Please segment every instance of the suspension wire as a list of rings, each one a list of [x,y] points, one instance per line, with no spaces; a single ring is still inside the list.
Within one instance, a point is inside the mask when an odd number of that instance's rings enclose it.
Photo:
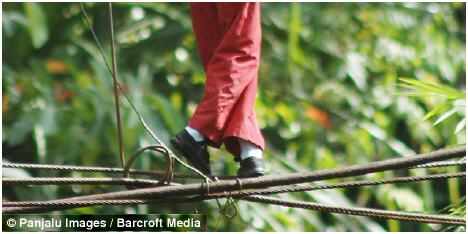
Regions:
[[[466,178],[466,172],[459,172],[457,173],[451,173],[420,176],[400,177],[378,180],[366,180],[340,183],[323,185],[303,186],[285,186],[277,188],[273,188],[245,191],[239,185],[239,191],[229,194],[224,192],[215,194],[208,194],[200,196],[171,198],[168,202],[195,201],[199,201],[206,200],[229,197],[236,198],[242,198],[246,196],[257,195],[267,195],[285,193],[310,191],[319,190],[324,190],[364,186],[370,186],[386,184],[405,183],[410,183],[428,180],[432,180],[456,178]],[[23,179],[9,178],[4,178],[2,183],[6,185],[27,184],[43,185],[46,184],[89,184],[87,181],[76,178],[27,178]],[[67,205],[71,208],[75,208],[75,206],[84,204],[76,201],[66,201],[56,200],[55,202],[41,201],[9,202],[4,202],[3,206],[7,207],[18,206],[24,207],[31,206],[52,207],[63,206]],[[108,184],[107,180],[112,180],[111,183],[120,184],[124,185],[131,180],[126,180],[109,178],[105,178],[98,180],[100,178],[84,178],[96,184]],[[132,180],[142,184],[157,184],[154,180]],[[98,200],[103,202],[88,203],[91,204],[99,205],[110,204],[108,200]],[[136,199],[136,204],[140,204],[141,200]],[[148,199],[149,203],[155,199]],[[115,205],[121,204],[118,201]],[[94,182],[93,179],[100,182]],[[241,179],[236,180],[240,182]]]
[[[369,208],[349,207],[341,207],[323,204],[285,200],[266,196],[252,195],[254,196],[243,197],[241,200],[253,202],[284,206],[294,208],[298,208],[314,210],[325,212],[371,217],[413,222],[446,224],[459,225],[465,225],[466,219],[462,217],[450,215],[425,214],[419,213],[396,211],[392,211]],[[167,199],[141,199],[119,200],[88,200],[74,201],[76,207],[87,207],[97,205],[124,205],[147,204],[166,204],[172,201],[180,203],[195,201],[197,199],[181,199],[175,198]],[[4,202],[2,209],[4,214],[13,214],[30,213],[26,208],[30,207],[21,207],[24,205],[35,205],[34,202],[25,203],[15,202]],[[55,203],[49,203],[57,208],[54,210],[61,210],[68,209],[70,205],[65,202],[59,202]],[[38,210],[43,211],[48,207],[39,207]],[[16,205],[16,207],[10,207],[10,205]]]
[[[33,169],[68,171],[94,172],[105,173],[123,173],[123,168],[99,167],[88,166],[66,165],[40,164],[17,163],[3,163],[1,167],[6,168]],[[418,165],[410,167],[408,169],[425,168],[443,167],[454,166],[462,166],[466,165],[466,161],[464,158],[460,160],[441,162],[437,162]],[[144,170],[130,169],[129,172],[130,174],[141,175],[145,175],[158,177],[162,177],[166,173],[155,170]],[[197,175],[193,175],[174,172],[174,178],[182,178],[199,179],[204,178]],[[212,178],[216,178],[221,180],[230,179],[236,179],[238,176],[218,175],[213,175]]]
[[[456,173],[450,173],[418,176],[398,177],[389,179],[373,180],[364,180],[321,185],[302,186],[298,185],[292,186],[284,186],[277,188],[262,189],[254,191],[239,191],[236,195],[237,197],[249,195],[263,195],[294,192],[300,192],[316,190],[321,190],[341,188],[387,184],[402,183],[408,183],[429,180],[457,178],[466,178],[466,172],[458,172]],[[135,183],[137,185],[156,185],[161,182],[157,180],[117,178],[75,178],[37,177],[35,178],[2,178],[3,185],[54,185],[61,184],[59,185],[74,184],[91,185],[98,184],[121,185],[131,185],[131,183]],[[207,196],[205,197],[212,198],[218,197],[215,195],[213,196]]]
[[[137,185],[146,186],[159,185],[160,181],[156,180],[141,179],[123,178],[72,178],[40,177],[38,178],[2,178],[2,185],[71,185],[75,184],[88,185]]]
[[[63,171],[74,171],[87,172],[110,173],[123,174],[123,168],[99,167],[94,167],[70,165],[63,165],[41,164],[34,164],[12,163],[6,163],[2,164],[3,169],[4,168],[32,169],[54,170]],[[142,170],[130,169],[128,173],[135,175],[144,175],[156,177],[161,178],[165,176],[165,172],[158,171],[154,170]],[[197,175],[188,174],[173,172],[174,178],[201,179],[204,177]],[[233,179],[237,178],[236,176],[216,175],[211,178],[226,179]]]
[[[134,112],[138,117],[145,130],[147,131],[156,142],[167,149],[169,153],[169,155],[182,165],[187,168],[195,172],[207,180],[211,182],[212,181],[208,176],[203,174],[202,172],[188,164],[184,162],[172,152],[172,150],[164,144],[148,126],[146,122],[140,113],[137,109],[132,100],[131,100],[123,89],[118,80],[115,81],[121,93],[125,98],[128,104],[130,105]],[[94,40],[97,45],[102,58],[107,68],[110,75],[112,76],[112,71],[109,64],[108,65],[107,59],[104,53],[101,45],[91,24],[88,16],[84,7],[82,3],[80,3],[82,12],[89,30],[93,36]]]
[[[415,166],[411,167],[411,169],[418,168],[433,168],[440,167],[457,166],[465,166],[466,164],[466,160],[464,159],[460,160],[452,161],[441,162],[437,162],[425,164]]]
[[[277,188],[272,188],[255,191],[248,191],[250,192],[243,191],[239,192],[235,197],[240,197],[248,195],[264,195],[284,193],[295,192],[300,192],[318,190],[323,190],[352,187],[380,185],[384,184],[407,183],[411,183],[420,181],[431,180],[445,179],[456,178],[466,178],[466,172],[460,172],[458,173],[435,174],[433,175],[418,176],[398,177],[389,179],[375,180],[365,180],[359,181],[345,182],[333,184],[318,185],[306,186],[285,186]]]
[[[266,196],[260,196],[254,195],[252,196],[244,197],[242,200],[253,202],[284,206],[294,208],[298,208],[314,210],[325,212],[335,213],[359,216],[363,216],[396,220],[414,222],[458,225],[465,225],[466,219],[462,217],[450,215],[424,214],[419,213],[396,211],[392,211],[369,208],[349,207],[341,207],[323,204],[285,200]],[[124,205],[147,204],[153,204],[157,203],[162,204],[166,204],[172,200],[170,199],[151,200],[139,199],[133,199],[129,200],[95,200],[75,201],[76,207],[86,207],[94,205]],[[13,214],[29,213],[28,210],[22,210],[19,208],[29,208],[27,207],[8,207],[4,205],[2,209],[4,214]],[[56,204],[58,210],[68,209],[69,204],[65,203],[58,203]],[[191,202],[187,199],[185,200],[171,199],[180,203],[183,202]],[[44,209],[44,207],[40,207],[39,209]]]
[[[115,49],[114,32],[113,20],[112,11],[112,3],[109,1],[108,6],[109,25],[110,39],[111,51],[112,65],[112,69],[113,87],[115,104],[116,118],[117,124],[116,122],[118,133],[119,156],[120,160],[122,169],[125,167],[125,160],[123,142],[122,135],[122,131],[120,111],[120,106],[118,94],[117,83],[117,70]]]
[[[256,195],[242,198],[242,200],[259,203],[271,204],[294,208],[298,208],[321,211],[326,212],[360,216],[375,217],[386,219],[414,222],[457,225],[466,225],[466,219],[463,217],[448,215],[425,214],[396,211],[383,210],[367,208],[347,207],[342,207],[324,204],[309,202],[304,202],[287,200],[269,197],[267,196],[259,196]]]
[[[109,64],[105,55],[102,47],[93,28],[88,16],[84,7],[83,2],[80,2],[81,10],[81,11],[83,14],[84,18],[89,30],[91,33],[99,50],[101,56],[110,75],[111,74],[112,76],[112,70]]]
[[[311,172],[293,173],[281,175],[273,175],[256,178],[247,178],[235,180],[226,180],[211,182],[209,186],[202,184],[189,184],[151,188],[145,188],[128,191],[111,192],[102,194],[78,196],[70,198],[51,200],[51,202],[86,200],[104,200],[127,199],[140,199],[145,198],[158,199],[172,197],[188,196],[204,194],[208,194],[207,189],[209,188],[210,194],[237,191],[239,188],[239,181],[242,185],[243,189],[260,189],[275,186],[288,185],[337,178],[349,177],[390,170],[407,168],[411,166],[458,157],[465,154],[465,146],[446,150],[441,150],[409,157],[388,159],[386,160],[332,169],[325,169]],[[39,208],[31,207],[27,207],[19,210],[24,211],[35,212]]]
[[[100,167],[88,166],[66,165],[40,164],[16,163],[3,163],[1,167],[6,168],[31,169],[53,170],[66,171],[96,172],[103,173],[117,173],[121,174],[124,170],[122,168]],[[443,167],[454,166],[463,166],[467,164],[465,158],[461,158],[463,159],[453,161],[437,162],[418,165],[410,167],[408,169],[425,168]],[[160,171],[154,170],[144,170],[130,169],[129,172],[130,174],[139,175],[144,175],[158,177],[162,177],[166,174]],[[174,172],[173,174],[174,178],[180,178],[199,179],[204,178],[197,175],[193,175]],[[219,175],[213,175],[212,178],[216,178],[222,180],[230,179],[234,179],[238,178],[237,176]]]
[[[389,219],[412,222],[441,224],[460,225],[466,225],[466,219],[463,217],[451,215],[428,214],[408,212],[383,210],[370,208],[350,207],[342,207],[325,204],[322,204],[310,202],[304,202],[281,199],[265,196],[253,195],[241,198],[241,199],[247,201],[275,205],[279,205],[292,208],[297,208],[313,210],[325,212],[378,218]],[[185,199],[181,200],[176,198],[170,199],[169,198],[156,200],[149,199],[113,200],[89,200],[73,201],[77,207],[85,207],[95,205],[119,205],[142,204],[178,202],[190,202],[190,199]],[[4,203],[2,209],[4,214],[17,213],[28,213],[28,211],[20,208],[29,208],[20,206],[24,205],[34,205],[34,202],[29,202],[29,204],[16,202],[10,202],[8,203]],[[55,203],[48,202],[52,205],[57,206],[56,210],[67,209],[70,204],[57,202]],[[16,205],[20,207],[7,207],[10,205]],[[39,209],[44,209],[44,207],[39,207]]]

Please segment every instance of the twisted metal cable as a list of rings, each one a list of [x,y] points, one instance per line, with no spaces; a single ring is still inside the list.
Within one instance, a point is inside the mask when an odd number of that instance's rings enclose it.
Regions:
[[[54,207],[59,209],[62,208],[69,208],[72,206],[75,208],[81,207],[85,207],[101,205],[134,205],[156,203],[160,202],[159,200],[141,199],[126,199],[124,200],[81,200],[73,201],[70,203],[63,201],[55,201],[51,202],[47,201],[28,201],[6,202],[2,202],[2,207],[43,207],[41,208]]]
[[[379,218],[413,222],[458,225],[466,225],[466,219],[462,217],[449,215],[444,215],[426,214],[383,210],[367,208],[347,207],[341,207],[310,202],[293,201],[263,196],[252,195],[241,199],[247,201],[261,203],[279,205],[287,207],[307,209],[333,213],[361,216],[374,217]]]
[[[298,208],[314,210],[318,211],[350,215],[389,219],[404,221],[426,223],[446,224],[457,225],[465,225],[466,219],[460,216],[428,214],[395,211],[391,211],[368,208],[348,207],[341,207],[317,203],[293,201],[263,196],[253,195],[251,196],[241,198],[246,201],[285,206],[293,208]],[[120,205],[139,204],[166,203],[171,201],[182,202],[190,202],[195,199],[179,199],[160,199],[159,200],[145,199],[115,200],[97,200],[75,201],[74,202],[77,207],[82,207],[96,205]],[[16,213],[23,213],[21,212],[12,212],[19,207],[41,205],[44,203],[34,202],[7,202],[3,204],[3,214]],[[68,209],[70,204],[64,202],[47,202],[51,205],[58,207],[58,209]]]
[[[367,186],[387,184],[402,183],[409,183],[427,180],[447,179],[452,178],[466,178],[466,172],[461,172],[457,173],[453,173],[439,174],[420,176],[398,177],[389,179],[373,180],[367,180],[347,182],[332,184],[321,185],[305,186],[285,186],[278,188],[273,188],[255,191],[241,191],[236,195],[236,197],[248,195],[265,195],[283,193],[296,192],[300,192],[316,190],[326,190],[331,189],[352,187],[363,186]]]
[[[121,168],[101,167],[84,166],[68,165],[62,165],[40,164],[14,163],[3,163],[2,166],[4,168],[31,169],[55,170],[66,171],[75,171],[88,172],[111,173],[122,174],[125,170]],[[136,175],[144,175],[162,178],[166,175],[166,172],[145,170],[129,169],[128,173]],[[198,175],[193,175],[173,172],[174,179],[175,178],[200,179],[204,178]],[[227,176],[222,175],[218,176],[211,176],[220,179],[235,179],[235,176]]]
[[[249,195],[265,195],[282,193],[332,189],[362,186],[366,186],[396,183],[409,183],[427,180],[431,180],[455,178],[462,178],[466,177],[466,172],[459,172],[457,173],[453,173],[439,174],[420,176],[398,177],[389,179],[373,180],[365,180],[322,185],[302,186],[297,185],[295,186],[284,186],[277,188],[273,188],[250,191],[244,191],[240,190],[231,197],[239,197]],[[155,180],[109,178],[46,178],[43,177],[39,178],[2,178],[3,185],[47,185],[58,184],[62,185],[67,184],[87,184],[94,185],[99,184],[122,185],[157,185],[161,182]],[[218,195],[208,195],[209,198],[214,198]],[[238,178],[236,181],[240,181]]]
[[[44,212],[61,210],[73,208],[94,206],[101,205],[137,205],[141,204],[164,203],[179,203],[192,202],[206,200],[209,198],[201,198],[197,196],[193,196],[191,197],[175,197],[156,199],[116,199],[104,200],[100,199],[84,200],[62,200],[40,201],[14,201],[2,202],[2,210],[3,214],[10,214],[31,213],[31,208],[34,208],[34,213],[39,213]]]
[[[41,177],[39,178],[2,178],[2,184],[5,185],[70,185],[74,184],[89,185],[129,185],[152,186],[159,185],[161,182],[157,180],[135,179],[127,178],[53,178]]]
[[[435,175],[412,177],[402,177],[380,180],[368,180],[351,182],[347,182],[329,185],[304,186],[292,187],[291,186],[287,187],[247,191],[243,191],[240,179],[236,180],[239,182],[239,191],[234,194],[228,194],[224,192],[215,194],[187,197],[174,197],[163,199],[151,199],[145,200],[133,199],[125,199],[125,203],[120,200],[101,200],[97,199],[93,200],[66,200],[44,201],[9,202],[4,202],[3,207],[22,207],[18,209],[9,210],[12,212],[22,212],[23,210],[34,209],[34,212],[44,212],[54,210],[73,208],[86,206],[103,205],[124,205],[135,204],[158,203],[166,203],[191,202],[229,197],[241,199],[244,197],[254,195],[262,195],[293,192],[309,191],[323,189],[331,189],[349,187],[375,185],[393,183],[407,183],[425,180],[441,179],[446,178],[467,177],[465,172],[460,173],[439,174]]]
[[[88,172],[111,173],[117,173],[122,174],[124,170],[123,168],[98,167],[86,166],[64,165],[39,164],[14,163],[5,163],[1,165],[4,168],[30,169],[58,170],[59,171],[73,171]],[[131,174],[145,175],[152,176],[161,177],[165,175],[165,172],[144,170],[140,170],[130,169],[129,172]],[[190,178],[192,175],[180,174],[176,174],[173,176],[181,178]]]
[[[412,168],[410,169],[419,168],[431,168],[440,167],[457,166],[464,166],[466,165],[466,161],[464,160],[457,160],[455,161],[437,162],[425,164],[414,166],[409,168]]]
[[[124,170],[121,168],[101,167],[87,166],[65,165],[38,164],[19,163],[3,163],[1,167],[6,168],[31,169],[57,170],[66,171],[96,172],[103,173],[117,173],[121,174]],[[424,164],[420,164],[413,166],[407,167],[411,169],[416,168],[439,167],[445,166],[466,165],[466,160],[456,160],[458,161],[438,162],[428,163]],[[129,169],[129,174],[142,175],[146,175],[150,176],[161,177],[165,176],[165,172],[133,169]],[[182,178],[199,179],[204,178],[199,176],[174,172],[174,178]],[[215,175],[211,178],[216,178],[221,180],[226,179],[236,179],[236,176]],[[446,150],[439,150],[440,153]],[[420,156],[419,154],[414,156]]]

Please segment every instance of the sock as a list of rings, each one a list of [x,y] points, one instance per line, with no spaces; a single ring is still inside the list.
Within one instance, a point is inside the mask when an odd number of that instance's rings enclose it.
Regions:
[[[200,132],[195,129],[192,128],[188,126],[186,127],[185,128],[185,129],[192,137],[196,142],[201,142],[205,140],[205,138]]]
[[[241,155],[240,153],[241,160],[243,160],[250,157],[256,157],[260,159],[262,159],[262,150],[255,145],[249,142],[242,139],[239,139],[240,148],[241,150]]]

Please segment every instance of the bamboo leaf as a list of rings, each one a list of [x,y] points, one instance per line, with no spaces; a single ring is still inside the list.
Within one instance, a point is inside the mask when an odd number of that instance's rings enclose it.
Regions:
[[[434,109],[427,113],[423,118],[423,120],[426,120],[430,118],[436,114],[445,107],[449,105],[447,103],[443,103],[438,105],[434,108]]]
[[[457,125],[455,129],[455,134],[459,132],[463,129],[465,128],[466,124],[466,117],[462,119]]]
[[[441,84],[437,84],[430,82],[404,78],[400,78],[400,80],[408,84],[412,85],[414,86],[407,86],[407,88],[412,88],[410,89],[418,90],[424,93],[436,93],[441,94],[448,98],[454,99],[458,99],[466,97],[464,93],[450,87]]]
[[[453,115],[453,114],[457,112],[457,109],[454,108],[445,113],[437,119],[433,125],[434,126],[435,126],[446,119]]]
[[[395,93],[392,95],[401,96],[414,97],[418,98],[427,97],[443,97],[440,95],[435,94],[419,93]]]

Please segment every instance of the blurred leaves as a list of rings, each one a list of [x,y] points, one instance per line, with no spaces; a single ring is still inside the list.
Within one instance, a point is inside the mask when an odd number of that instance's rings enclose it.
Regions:
[[[42,8],[41,4],[37,3],[23,3],[24,5],[26,15],[28,19],[27,25],[32,42],[32,44],[35,48],[39,48],[43,46],[47,41],[49,36],[48,33],[48,29],[46,19],[47,21],[44,11],[40,8]]]

